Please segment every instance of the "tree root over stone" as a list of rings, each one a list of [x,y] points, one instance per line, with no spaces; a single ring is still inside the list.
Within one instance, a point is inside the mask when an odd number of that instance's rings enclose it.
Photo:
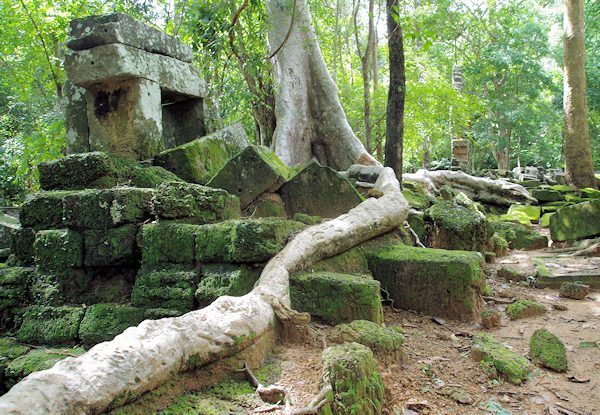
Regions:
[[[370,198],[338,218],[308,228],[296,236],[282,251],[269,261],[253,291],[242,297],[222,296],[206,308],[187,313],[179,317],[145,321],[136,327],[130,327],[111,341],[98,344],[79,357],[69,357],[57,363],[50,369],[33,373],[21,381],[0,398],[0,413],[9,415],[65,415],[98,414],[135,400],[144,393],[156,388],[181,372],[200,367],[232,355],[252,345],[275,324],[276,315],[273,306],[277,300],[286,306],[290,307],[289,274],[305,269],[318,260],[338,254],[401,225],[408,215],[408,206],[392,169],[386,168],[380,170],[375,187],[385,194],[379,199]]]

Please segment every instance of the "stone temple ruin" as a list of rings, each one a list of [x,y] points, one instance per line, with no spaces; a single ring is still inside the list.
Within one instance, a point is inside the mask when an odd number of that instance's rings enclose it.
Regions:
[[[103,151],[122,157],[137,160],[149,159],[164,149],[181,145],[205,134],[202,103],[206,93],[206,87],[197,70],[192,63],[193,53],[190,47],[123,14],[118,13],[105,16],[96,16],[74,20],[71,24],[71,37],[67,44],[69,51],[65,60],[65,64],[68,80],[65,86],[68,153]]]

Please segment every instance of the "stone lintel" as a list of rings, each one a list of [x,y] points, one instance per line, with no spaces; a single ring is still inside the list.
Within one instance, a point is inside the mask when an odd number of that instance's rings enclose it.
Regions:
[[[65,67],[68,77],[75,85],[87,88],[96,85],[112,81],[119,81],[138,78],[144,78],[159,84],[161,90],[188,96],[192,98],[203,98],[206,94],[206,87],[196,67],[189,63],[166,56],[150,53],[133,47],[120,44],[109,44],[86,50],[69,52],[65,59]]]
[[[193,52],[191,48],[177,39],[162,32],[146,25],[123,13],[114,13],[107,15],[97,15],[76,19],[71,22],[71,36],[66,43],[68,47],[75,50],[81,50],[93,48],[98,46],[118,43],[127,45],[153,53],[168,56],[186,62],[192,62]]]

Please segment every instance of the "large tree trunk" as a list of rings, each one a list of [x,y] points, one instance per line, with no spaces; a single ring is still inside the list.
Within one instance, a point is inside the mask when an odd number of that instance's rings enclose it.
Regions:
[[[398,0],[387,0],[387,20],[389,57],[390,77],[388,97],[385,154],[385,165],[393,168],[400,182],[402,181],[403,150],[404,118],[405,84],[406,82],[404,57],[403,36],[398,14],[399,6]]]
[[[274,307],[280,305],[290,307],[289,286],[289,274],[309,267],[320,259],[338,254],[362,242],[398,227],[408,216],[408,205],[400,190],[399,184],[390,168],[381,168],[375,187],[384,193],[380,199],[370,198],[340,217],[309,228],[300,233],[277,255],[265,267],[255,289],[243,297],[221,297],[204,309],[190,312],[180,317],[145,321],[138,326],[130,328],[111,341],[98,344],[81,356],[60,361],[50,369],[33,373],[0,398],[0,413],[14,415],[73,415],[102,413],[117,402],[124,404],[157,387],[183,371],[210,363],[236,353],[249,346],[272,328],[275,321]]]
[[[277,85],[275,107],[277,124],[273,140],[275,153],[288,165],[306,164],[313,158],[326,165],[338,170],[343,170],[354,164],[379,164],[365,149],[350,127],[338,98],[337,89],[327,70],[313,27],[307,1],[301,0],[291,2],[283,0],[266,0],[266,8],[270,21],[268,37],[271,50],[275,55],[272,62]]]
[[[583,0],[565,0],[564,27],[564,150],[566,169],[566,178],[569,184],[579,188],[586,187],[596,187],[589,135],[586,90],[584,27]]]

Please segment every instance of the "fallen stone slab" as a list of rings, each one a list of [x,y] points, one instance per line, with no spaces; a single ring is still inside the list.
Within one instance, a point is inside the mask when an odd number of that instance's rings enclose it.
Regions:
[[[543,366],[558,372],[566,372],[568,365],[566,351],[564,344],[557,336],[544,329],[538,329],[533,334],[530,340],[530,352],[529,354],[532,361],[540,363]]]
[[[531,221],[535,222],[539,221],[541,212],[541,208],[539,206],[525,205],[511,205],[508,210],[507,214],[512,215],[523,215],[527,217]]]
[[[559,241],[576,240],[593,236],[600,235],[600,199],[595,199],[588,202],[580,203],[571,206],[567,206],[560,209],[550,218],[550,227],[551,237],[553,241]]]
[[[292,175],[292,170],[284,164],[274,152],[267,147],[257,146],[248,146],[238,154],[229,160],[206,185],[227,190],[230,194],[239,196],[242,210],[264,193],[272,193],[278,190]]]
[[[398,245],[374,253],[369,256],[369,267],[375,279],[381,282],[382,288],[386,290],[394,301],[394,307],[415,310],[435,316],[472,321],[480,318],[483,302],[481,297],[484,281],[482,266],[483,258],[479,253],[473,252],[420,248]]]
[[[72,20],[71,25],[70,37],[66,44],[70,49],[79,50],[90,49],[98,46],[112,44],[123,44],[152,53],[171,57],[186,62],[192,62],[193,54],[192,48],[171,36],[167,35],[163,32],[148,26],[123,13],[112,13],[114,14],[89,16]]]
[[[539,203],[558,201],[563,200],[563,196],[559,191],[550,189],[545,189],[535,188],[530,190],[531,196],[538,200]]]
[[[554,256],[542,256],[532,259],[536,269],[537,284],[540,289],[546,287],[559,289],[563,283],[578,283],[588,285],[592,288],[600,288],[600,258],[594,257],[584,257],[570,256],[566,257]]]
[[[199,138],[177,147],[166,150],[155,156],[153,164],[163,167],[172,172],[186,181],[205,185],[230,159],[249,145],[245,131],[242,125],[234,124],[207,136]]]
[[[367,275],[361,275],[343,274],[331,272],[309,272],[290,276],[290,292],[292,308],[320,318],[329,323],[346,323],[356,320],[366,320],[381,323],[383,319],[383,313],[380,295],[380,283]]]
[[[196,98],[206,97],[206,86],[197,68],[190,63],[166,56],[154,54],[129,46],[121,44],[109,44],[95,47],[91,49],[76,51],[71,51],[66,54],[64,66],[69,79],[77,86],[88,88],[96,84],[136,78],[143,79],[157,83],[161,90]]]
[[[198,269],[192,265],[166,264],[160,265],[144,265],[139,271],[136,277],[135,282],[131,296],[131,302],[132,306],[154,309],[158,308],[186,312],[197,308],[197,304],[194,297],[194,294],[200,278]]]
[[[363,199],[359,193],[348,180],[329,167],[322,166],[317,162],[312,162],[282,186],[279,192],[285,204],[287,213],[290,217],[297,213],[304,213],[329,218],[337,217],[360,204]]]
[[[492,377],[502,377],[514,384],[520,385],[526,381],[530,372],[530,365],[528,360],[522,356],[512,351],[491,335],[484,333],[477,333],[473,338],[473,343],[470,354],[473,360],[480,362],[486,372]]]

